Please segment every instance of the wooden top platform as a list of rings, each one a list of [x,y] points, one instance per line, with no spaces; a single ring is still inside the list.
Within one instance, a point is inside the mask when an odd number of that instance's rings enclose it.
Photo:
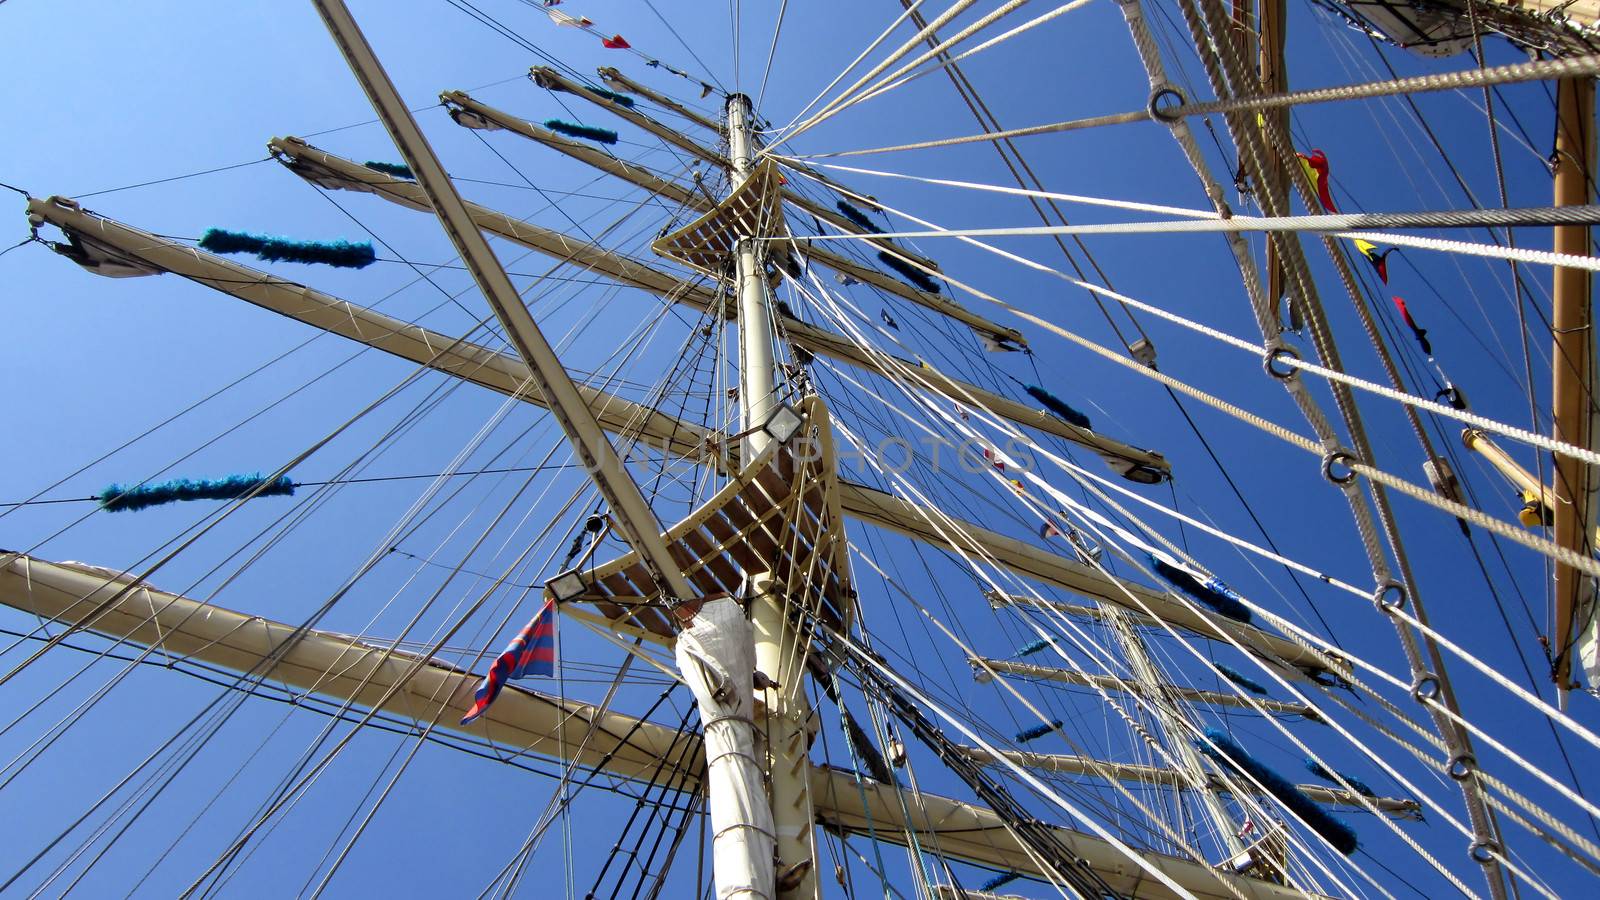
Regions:
[[[836,472],[836,461],[828,411],[821,398],[812,396],[798,406],[804,425],[788,443],[771,445],[712,498],[662,535],[699,596],[738,595],[745,573],[771,572],[784,595],[840,630],[849,627],[854,601]],[[677,630],[658,588],[635,552],[630,552],[614,560],[580,571],[588,589],[570,602],[593,603],[614,627],[640,630],[669,641]]]

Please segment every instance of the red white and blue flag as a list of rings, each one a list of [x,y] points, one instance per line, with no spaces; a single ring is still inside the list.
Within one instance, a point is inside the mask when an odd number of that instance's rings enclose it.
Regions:
[[[554,669],[555,645],[555,602],[548,600],[534,618],[516,637],[494,663],[476,692],[474,705],[461,720],[462,725],[469,724],[483,714],[498,695],[506,681],[519,679],[532,675],[552,676]]]

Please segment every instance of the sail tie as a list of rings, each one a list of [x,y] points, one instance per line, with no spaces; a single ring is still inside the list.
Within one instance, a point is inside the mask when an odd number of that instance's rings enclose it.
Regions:
[[[551,130],[572,137],[588,139],[603,144],[610,145],[618,143],[618,133],[612,130],[570,122],[560,119],[553,118],[544,121],[543,126]]]
[[[1292,783],[1252,756],[1224,732],[1208,727],[1205,731],[1205,740],[1195,739],[1194,744],[1198,750],[1218,762],[1230,765],[1256,781],[1309,827],[1342,853],[1350,856],[1359,846],[1357,836],[1350,826],[1330,814]]]
[[[1316,777],[1333,784],[1338,785],[1341,780],[1357,793],[1369,798],[1377,798],[1376,792],[1361,780],[1349,775],[1342,771],[1336,770],[1331,771],[1316,760],[1308,757],[1304,760],[1307,770]]]
[[[1049,734],[1062,727],[1062,721],[1053,719],[1050,723],[1037,725],[1018,732],[1015,736],[1016,741],[1020,743],[1031,741]]]
[[[402,164],[370,160],[363,163],[366,167],[375,171],[395,177],[410,180],[415,180],[415,176],[409,166]]]
[[[198,244],[200,248],[217,253],[252,253],[260,260],[268,262],[284,261],[311,264],[321,264],[343,268],[363,268],[377,260],[371,242],[353,242],[341,239],[333,241],[303,241],[217,228],[210,228],[203,234]]]
[[[1223,664],[1217,663],[1213,665],[1221,675],[1235,684],[1254,694],[1264,696],[1269,693],[1262,685],[1240,672]]]

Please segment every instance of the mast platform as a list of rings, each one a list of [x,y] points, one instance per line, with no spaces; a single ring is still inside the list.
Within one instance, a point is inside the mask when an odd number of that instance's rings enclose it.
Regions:
[[[738,594],[743,576],[757,571],[771,574],[777,591],[822,618],[831,628],[846,630],[852,618],[854,599],[836,472],[836,461],[826,405],[817,396],[800,403],[801,429],[787,442],[774,441],[710,500],[661,535],[685,576],[701,597]],[[634,551],[578,573],[585,583],[584,591],[561,602],[581,601],[594,604],[613,623],[633,624],[669,642],[675,632],[658,588]]]

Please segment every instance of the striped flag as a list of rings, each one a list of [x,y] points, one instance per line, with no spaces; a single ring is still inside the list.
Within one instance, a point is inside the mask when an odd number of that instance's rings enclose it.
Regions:
[[[471,723],[484,713],[500,692],[505,681],[520,679],[530,675],[552,676],[554,669],[555,609],[554,600],[547,600],[542,609],[516,637],[494,663],[476,692],[474,705],[461,720],[462,726]]]

